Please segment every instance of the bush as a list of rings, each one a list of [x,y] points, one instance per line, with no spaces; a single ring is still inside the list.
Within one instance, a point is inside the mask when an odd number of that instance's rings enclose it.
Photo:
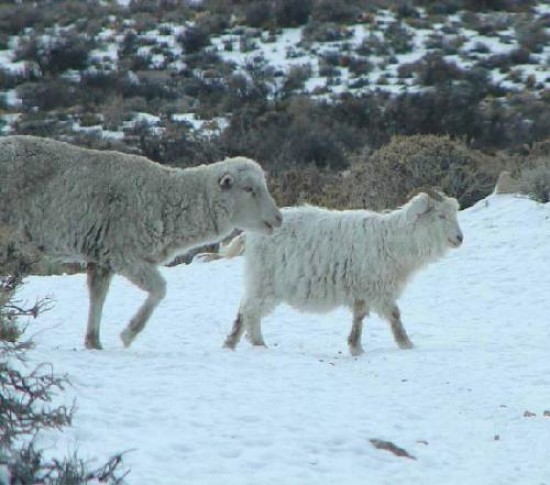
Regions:
[[[275,0],[274,12],[278,27],[295,27],[303,25],[307,23],[311,14],[312,2],[311,0],[302,0],[298,1],[294,0]]]
[[[352,33],[347,29],[343,27],[339,24],[330,22],[326,23],[310,22],[303,30],[302,35],[304,42],[331,42],[340,41],[345,39],[351,37]]]
[[[88,64],[88,57],[89,53],[94,47],[95,43],[85,35],[70,31],[60,33],[53,37],[46,36],[42,37],[32,37],[27,41],[22,43],[18,49],[15,57],[19,59],[37,63],[42,73],[55,75],[66,71],[70,69],[77,70],[84,70]]]
[[[409,192],[419,186],[439,186],[449,195],[457,198],[463,207],[467,207],[492,192],[497,175],[508,161],[497,157],[491,157],[470,149],[460,142],[446,136],[422,135],[393,137],[391,141],[371,155],[367,154],[358,157],[351,170],[349,195],[352,202],[376,209],[395,207],[402,203]]]
[[[298,205],[307,203],[332,208],[347,208],[340,206],[341,200],[340,194],[343,186],[343,177],[340,173],[336,173],[332,171],[319,169],[311,166],[302,167],[296,166],[276,173],[270,176],[269,183],[270,191],[277,203],[281,207]]]
[[[179,35],[177,39],[179,43],[183,48],[185,53],[188,54],[196,53],[200,51],[210,43],[209,34],[207,30],[198,25],[196,26],[187,26],[185,30]]]
[[[87,464],[75,455],[68,458],[46,460],[41,451],[35,448],[35,438],[45,429],[58,430],[71,425],[75,406],[69,408],[62,406],[55,407],[51,405],[53,398],[69,384],[67,378],[56,376],[49,365],[43,364],[29,370],[26,365],[26,352],[33,347],[30,341],[19,342],[22,331],[13,331],[17,326],[17,319],[24,316],[32,316],[36,318],[45,308],[42,302],[38,302],[33,308],[24,309],[13,299],[22,282],[24,265],[22,264],[14,269],[13,274],[0,277],[0,482],[4,479],[11,484],[25,483],[64,484],[106,483],[119,485],[127,474],[120,475],[121,454],[111,457],[106,464],[94,470],[90,470]],[[7,335],[5,329],[12,329]]]
[[[521,171],[518,183],[520,193],[522,193],[537,201],[544,203],[550,202],[550,156],[537,158],[529,162],[528,166]]]
[[[392,50],[395,54],[402,54],[410,52],[413,47],[413,34],[408,31],[400,22],[391,22],[384,32],[385,43],[391,46]]]
[[[361,11],[361,9],[357,3],[344,0],[318,0],[315,4],[312,10],[312,19],[317,22],[351,23],[357,20]]]
[[[265,28],[269,26],[273,19],[272,1],[266,0],[262,0],[260,1],[251,2],[244,7],[245,24],[254,28]]]
[[[85,101],[81,98],[85,98],[87,93],[81,90],[79,85],[60,78],[52,78],[41,82],[21,84],[17,89],[17,93],[22,100],[23,111],[32,111],[37,110],[44,111],[48,111],[59,108],[66,108],[78,104],[78,100]]]
[[[458,80],[464,77],[462,69],[452,62],[447,62],[443,56],[437,53],[427,53],[421,60],[416,63],[416,72],[419,84],[426,86],[431,86],[444,83],[450,83],[454,80]]]
[[[274,105],[259,103],[234,112],[229,125],[220,138],[223,153],[246,155],[261,161],[269,168],[285,169],[299,165],[313,164],[319,167],[330,167],[335,170],[348,167],[347,150],[355,148],[360,139],[357,129],[348,121],[341,121],[342,112],[337,112],[330,104],[320,103],[305,97],[294,97]]]

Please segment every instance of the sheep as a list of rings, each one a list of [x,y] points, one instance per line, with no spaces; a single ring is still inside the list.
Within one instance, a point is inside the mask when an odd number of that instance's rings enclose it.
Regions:
[[[2,243],[25,248],[28,254],[36,254],[65,262],[81,262],[87,265],[87,281],[90,299],[85,346],[90,349],[101,349],[100,324],[102,310],[112,276],[118,273],[147,293],[147,297],[121,334],[124,347],[130,346],[166,293],[166,283],[157,267],[193,247],[220,240],[238,228],[269,235],[281,224],[281,214],[267,188],[263,171],[257,163],[243,157],[228,159],[210,165],[184,169],[166,167],[139,156],[110,151],[91,150],[54,140],[30,136],[0,136],[0,229],[10,234]]]
[[[245,290],[232,330],[224,342],[224,347],[234,350],[244,331],[253,345],[265,346],[261,328],[261,320],[283,301],[298,310],[323,313],[343,305],[352,311],[353,321],[348,340],[349,352],[356,357],[364,352],[361,342],[363,320],[372,310],[389,322],[397,345],[404,350],[414,347],[401,322],[400,310],[396,302],[413,274],[430,263],[442,257],[449,249],[461,246],[463,235],[457,220],[458,202],[433,189],[421,188],[403,207],[384,213],[356,210],[336,211],[311,206],[283,209],[284,224],[269,238],[247,232],[240,244],[244,243]]]

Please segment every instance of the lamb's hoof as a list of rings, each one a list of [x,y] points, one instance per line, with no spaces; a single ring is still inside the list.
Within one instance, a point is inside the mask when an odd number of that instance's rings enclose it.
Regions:
[[[85,346],[87,349],[94,350],[103,350],[103,348],[99,340],[90,338],[86,338],[85,342]]]
[[[226,339],[222,347],[223,349],[227,349],[233,351],[235,350],[236,346],[236,342],[235,342],[231,339],[227,338],[229,339]]]
[[[363,354],[364,352],[363,348],[360,346],[353,346],[355,347],[350,346],[349,348],[350,352],[353,357],[357,357]]]
[[[414,347],[413,343],[410,340],[406,340],[408,341],[398,342],[398,345],[400,349],[406,350],[414,348]]]
[[[125,348],[126,348],[130,347],[134,339],[135,339],[135,335],[133,335],[132,331],[127,328],[121,332],[120,337],[122,341]]]
[[[245,337],[248,342],[255,347],[263,347],[267,348],[267,344],[266,346],[264,339],[263,341],[263,337],[258,338],[254,338],[247,334],[246,333]]]
[[[252,343],[254,349],[268,350],[268,346],[263,342],[261,343]]]

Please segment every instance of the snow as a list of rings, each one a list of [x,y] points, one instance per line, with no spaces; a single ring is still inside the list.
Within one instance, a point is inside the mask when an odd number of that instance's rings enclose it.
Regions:
[[[363,340],[366,353],[359,358],[350,357],[345,344],[352,317],[343,309],[324,315],[303,314],[282,306],[264,321],[264,333],[269,349],[253,349],[244,340],[234,353],[220,348],[238,307],[242,282],[242,258],[162,269],[168,283],[168,294],[130,350],[123,348],[117,336],[141,302],[144,294],[116,276],[107,300],[103,322],[103,351],[83,350],[87,300],[84,275],[29,278],[19,297],[33,303],[37,297],[51,296],[58,304],[29,325],[28,333],[35,336],[36,348],[30,352],[31,363],[51,362],[57,374],[67,373],[74,386],[57,400],[68,404],[76,397],[77,410],[72,428],[46,434],[39,444],[54,456],[76,450],[97,465],[116,452],[130,450],[124,462],[131,469],[127,484],[325,484],[495,484],[550,484],[550,418],[543,415],[550,407],[550,376],[548,306],[550,287],[550,205],[511,196],[492,196],[459,214],[466,243],[416,276],[400,302],[404,324],[417,348],[407,351],[397,349],[386,324],[374,316],[366,322]],[[417,459],[404,458],[371,446],[370,438],[392,441]]]

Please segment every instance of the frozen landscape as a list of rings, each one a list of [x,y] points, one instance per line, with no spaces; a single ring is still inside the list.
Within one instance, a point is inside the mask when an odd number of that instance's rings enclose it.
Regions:
[[[77,409],[72,428],[45,434],[39,444],[49,454],[59,456],[78,450],[80,456],[98,465],[114,453],[129,450],[124,462],[131,471],[126,480],[129,485],[212,484],[409,484],[550,485],[550,358],[550,323],[548,319],[550,284],[550,205],[512,196],[491,196],[459,214],[465,238],[464,245],[416,276],[400,302],[404,324],[416,347],[406,351],[397,349],[387,325],[376,317],[367,320],[362,341],[366,352],[360,359],[349,356],[346,343],[352,316],[344,309],[325,315],[302,314],[281,305],[263,324],[268,349],[253,349],[244,340],[234,353],[220,347],[230,329],[242,291],[242,258],[163,269],[169,293],[131,349],[123,349],[118,335],[145,296],[122,278],[115,277],[103,317],[103,352],[83,349],[87,306],[85,275],[30,277],[19,296],[29,303],[46,296],[53,298],[54,307],[28,326],[27,334],[33,336],[37,348],[29,352],[30,364],[52,362],[56,374],[67,374],[73,385],[58,401],[70,404],[75,398]],[[386,440],[407,451],[409,458],[375,447],[370,440]]]

